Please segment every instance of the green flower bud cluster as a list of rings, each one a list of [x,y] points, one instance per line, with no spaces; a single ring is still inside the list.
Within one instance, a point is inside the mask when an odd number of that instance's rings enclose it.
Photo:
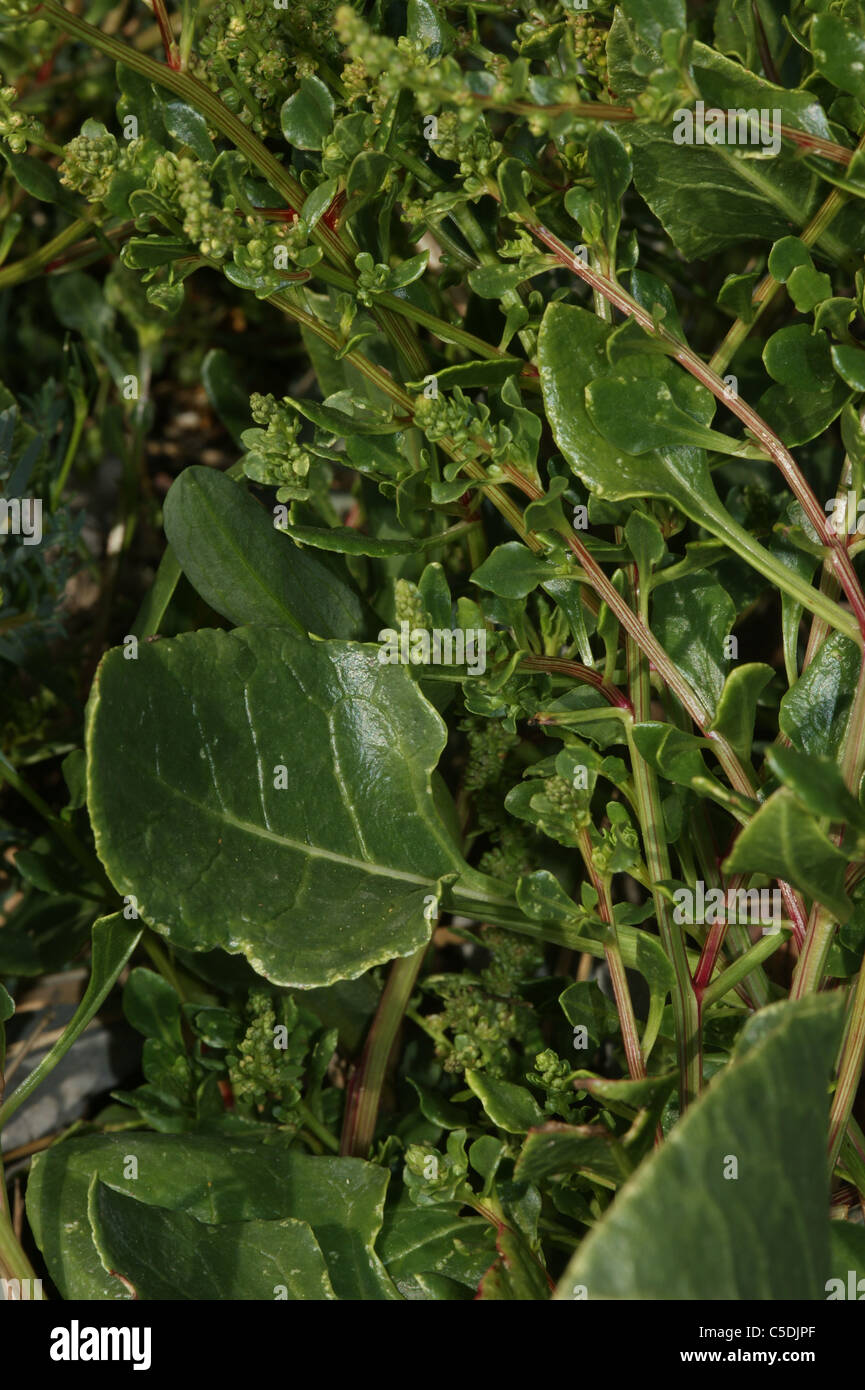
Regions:
[[[400,578],[395,581],[394,588],[394,600],[396,623],[408,622],[411,628],[425,628],[429,622],[429,616],[426,610],[417,585],[408,580]]]
[[[267,990],[252,988],[249,993],[246,1009],[246,1030],[236,1049],[226,1057],[229,1078],[235,1099],[241,1109],[251,1107],[260,1112],[268,1111],[276,1120],[284,1120],[301,1099],[300,1087],[313,1030],[304,1020],[295,1002],[285,995],[276,1003]]]
[[[293,79],[316,71],[318,55],[332,57],[338,52],[333,35],[332,18],[335,0],[288,0],[278,7],[272,0],[218,0],[206,13],[193,67],[194,74],[219,95],[223,102],[258,133],[264,136],[279,131],[279,110],[294,84]]]
[[[595,25],[591,16],[585,13],[573,12],[567,14],[567,22],[570,26],[576,56],[581,62],[587,76],[594,79],[601,86],[606,87],[608,78],[608,68],[606,50],[607,31]]]
[[[203,256],[221,262],[230,255],[241,236],[239,221],[232,211],[215,203],[212,188],[205,169],[199,161],[185,156],[176,160],[175,195],[183,216],[183,231],[192,243],[198,246]]]
[[[558,1115],[567,1120],[574,1120],[575,1096],[571,1079],[572,1073],[571,1064],[559,1057],[554,1050],[548,1048],[536,1055],[533,1070],[526,1073],[525,1079],[546,1093],[543,1108],[547,1114]]]
[[[495,844],[481,856],[478,865],[480,871],[509,884],[515,884],[521,875],[530,872],[536,860],[536,855],[522,826],[500,826],[489,830]]]
[[[445,110],[437,119],[438,133],[431,143],[436,154],[443,159],[458,163],[460,175],[468,197],[479,197],[485,192],[489,183],[494,177],[502,157],[502,145],[493,138],[485,121],[470,108],[466,111]]]
[[[296,441],[302,423],[291,405],[278,403],[273,396],[256,393],[250,397],[250,409],[256,424],[263,427],[244,431],[240,439],[248,452],[244,461],[244,473],[254,481],[274,486],[290,483],[307,476],[312,456]]]
[[[543,1043],[536,1012],[519,994],[519,986],[539,968],[543,958],[536,945],[492,928],[486,928],[483,941],[491,951],[491,962],[478,976],[467,974],[436,976],[426,981],[424,987],[437,995],[444,1003],[441,1012],[427,1017],[426,1022],[436,1041],[436,1053],[448,1073],[459,1073],[469,1068],[483,1070],[493,1077],[519,1077],[525,1066],[525,1057],[534,1055]]]
[[[39,143],[45,136],[44,125],[36,117],[22,113],[14,109],[19,96],[14,87],[0,88],[0,137],[6,140],[13,153],[23,153],[30,143]]]
[[[88,120],[83,127],[81,133],[66,144],[60,170],[60,180],[62,184],[80,194],[92,203],[104,200],[116,175],[133,161],[141,141],[133,141],[121,146],[114,135],[98,122]]]
[[[460,729],[466,736],[468,744],[468,755],[463,781],[465,792],[472,793],[495,787],[501,783],[507,754],[520,743],[519,735],[508,730],[501,719],[466,718],[460,725]]]
[[[469,112],[475,110],[465,75],[451,56],[431,60],[426,42],[401,37],[395,41],[373,31],[363,19],[347,5],[340,5],[334,17],[337,34],[350,59],[340,75],[350,100],[367,100],[376,114],[381,115],[392,99],[405,89],[412,92],[418,110],[424,114],[433,113],[445,102]]]
[[[489,408],[475,405],[457,386],[451,396],[443,393],[432,396],[419,395],[414,402],[414,421],[431,443],[446,438],[451,439],[465,457],[474,457],[483,451],[483,444],[479,439],[489,419]]]
[[[566,1061],[562,1060],[552,1049],[546,1049],[535,1057],[534,1071],[535,1075],[530,1079],[536,1079],[539,1084],[553,1091],[568,1091],[571,1087],[571,1069]]]
[[[523,1015],[529,1007],[519,1001],[507,1000],[485,994],[468,976],[445,976],[434,986],[444,1001],[442,1013],[427,1018],[427,1024],[436,1038],[435,1051],[447,1073],[461,1073],[468,1069],[485,1070],[490,1076],[503,1078],[515,1073],[516,1053],[511,1049],[524,1026]]]
[[[416,1205],[423,1206],[463,1199],[472,1195],[468,1184],[468,1162],[465,1152],[466,1130],[455,1130],[448,1134],[446,1154],[442,1154],[430,1145],[410,1144],[406,1150],[404,1174],[405,1185]]]

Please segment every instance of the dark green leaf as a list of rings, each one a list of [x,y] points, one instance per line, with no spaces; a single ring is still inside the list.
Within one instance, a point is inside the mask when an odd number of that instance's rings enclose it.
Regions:
[[[583,1242],[558,1286],[555,1298],[673,1300],[821,1299],[829,1268],[828,1177],[825,1159],[828,1122],[828,1079],[838,1041],[840,1019],[836,1002],[817,996],[799,1002],[771,1006],[757,1016],[764,1026],[758,1042],[740,1052],[672,1131],[662,1148],[644,1161],[608,1211]]]
[[[170,489],[165,503],[164,521],[167,538],[186,576],[210,606],[234,623],[278,623],[326,637],[356,637],[363,629],[362,603],[346,581],[279,533],[263,508],[240,485],[214,470],[195,465],[184,470]]]
[[[724,865],[725,873],[758,872],[790,882],[808,896],[823,904],[843,921],[849,914],[853,907],[844,890],[844,881],[847,859],[832,843],[790,790],[782,787],[766,801],[740,833]]]
[[[301,149],[320,150],[324,139],[329,133],[333,124],[334,102],[327,86],[315,75],[301,77],[298,90],[283,103],[280,115],[282,133],[287,142]]]
[[[437,815],[429,778],[445,742],[444,726],[402,665],[382,665],[379,648],[309,641],[286,628],[253,627],[228,633],[207,630],[141,647],[134,663],[114,649],[102,661],[89,710],[88,803],[101,857],[119,891],[136,894],[141,913],[178,947],[200,951],[216,947],[246,955],[255,969],[280,983],[306,988],[356,976],[373,965],[417,950],[429,937],[428,903],[437,898],[440,878],[460,874],[472,892],[475,884]]]

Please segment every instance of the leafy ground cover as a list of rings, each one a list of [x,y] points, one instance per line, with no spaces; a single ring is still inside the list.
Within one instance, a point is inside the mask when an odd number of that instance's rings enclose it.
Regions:
[[[49,1297],[105,1300],[840,1300],[865,1291],[865,968],[865,599],[857,561],[865,541],[865,12],[861,0],[478,1],[190,0],[0,0],[0,1078],[6,1184],[0,1183],[0,1278],[39,1281]],[[97,1082],[81,1049],[113,1027],[134,1040],[131,1061]],[[19,1126],[71,1074],[75,1112]]]

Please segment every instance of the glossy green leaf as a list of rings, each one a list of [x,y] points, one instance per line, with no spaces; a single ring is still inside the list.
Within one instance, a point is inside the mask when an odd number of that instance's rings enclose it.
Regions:
[[[842,345],[834,345],[831,349],[831,361],[838,374],[846,385],[852,390],[859,392],[865,391],[865,353],[860,348]]]
[[[804,754],[791,747],[776,745],[767,750],[767,762],[772,770],[796,795],[806,809],[816,816],[849,823],[861,832],[865,832],[865,811],[848,789],[837,762],[831,758]]]
[[[98,1135],[64,1141],[35,1158],[27,1191],[28,1219],[51,1276],[65,1299],[112,1299],[118,1296],[117,1282],[106,1273],[94,1242],[88,1214],[88,1194],[94,1175],[112,1190],[153,1208],[182,1213],[212,1227],[251,1222],[278,1222],[289,1218],[309,1224],[322,1252],[334,1290],[340,1299],[392,1299],[398,1296],[374,1247],[381,1225],[389,1173],[381,1167],[358,1159],[308,1155],[292,1148],[293,1137],[281,1134],[260,1137],[171,1136],[139,1131],[134,1133]],[[128,1155],[137,1159],[137,1178],[129,1177]]]
[[[766,800],[740,833],[724,865],[725,873],[758,872],[790,882],[808,896],[822,903],[842,920],[850,914],[852,906],[843,888],[847,859],[833,844],[789,789],[783,787]]]
[[[604,1038],[616,1035],[619,1025],[618,1014],[613,1002],[604,995],[595,980],[583,980],[570,985],[559,997],[559,1003],[568,1022],[573,1029],[581,1028],[585,1030],[585,1039],[589,1051],[598,1047]],[[575,1053],[578,1058],[582,1050],[577,1044],[583,1040],[575,1037],[574,1044]]]
[[[774,676],[773,668],[761,663],[747,663],[733,668],[727,677],[718,701],[714,718],[710,726],[711,731],[722,734],[733,748],[740,760],[745,764],[750,759],[757,705],[760,696]]]
[[[796,747],[805,752],[835,757],[845,734],[862,655],[855,643],[837,634],[832,634],[820,647],[816,655],[800,678],[781,700],[779,722],[781,730]]]
[[[525,1087],[493,1077],[479,1071],[467,1070],[465,1074],[466,1082],[481,1102],[485,1112],[493,1124],[509,1133],[520,1134],[543,1122],[543,1113],[529,1090]]]
[[[195,466],[184,470],[172,486],[165,501],[164,521],[167,538],[186,576],[209,605],[234,623],[277,623],[325,637],[354,637],[363,629],[363,607],[348,581],[278,533],[269,514],[241,486],[214,470]]]
[[[770,376],[777,382],[801,390],[805,384],[813,389],[828,389],[833,383],[832,362],[828,340],[824,333],[813,333],[810,324],[798,324],[779,329],[767,341],[763,351],[763,361]]]
[[[710,710],[714,711],[721,696],[730,662],[725,655],[725,639],[736,618],[735,606],[726,591],[705,571],[682,576],[678,583],[661,585],[654,593],[652,616],[654,633],[675,664],[684,674]]]
[[[119,891],[136,895],[141,913],[178,947],[203,951],[216,946],[246,956],[257,971],[282,984],[311,987],[358,975],[374,964],[413,952],[427,941],[430,929],[425,907],[442,877],[461,874],[470,887],[474,882],[438,816],[429,779],[445,741],[445,727],[402,666],[381,664],[379,648],[309,641],[290,630],[258,627],[226,632],[208,630],[142,647],[133,663],[117,648],[103,659],[91,700],[88,725],[88,803],[100,855]]]
[[[77,203],[63,187],[55,170],[44,161],[24,153],[14,153],[4,147],[0,152],[6,160],[9,169],[17,183],[30,195],[43,202],[65,204],[76,207]]]
[[[96,1180],[89,1212],[94,1241],[105,1269],[121,1290],[132,1287],[126,1296],[144,1301],[157,1300],[223,1301],[228,1300],[331,1300],[336,1298],[323,1254],[308,1223],[288,1217],[277,1221],[251,1221],[210,1224],[179,1211],[149,1206]]]
[[[856,96],[861,102],[865,102],[865,37],[847,24],[837,15],[828,12],[817,14],[812,22],[811,39],[815,64],[818,70],[836,86]]]
[[[333,124],[334,102],[329,90],[321,79],[313,75],[301,77],[298,91],[286,99],[281,108],[280,117],[282,133],[288,143],[304,150],[320,150]]]
[[[210,163],[216,159],[216,150],[208,133],[206,120],[202,114],[193,106],[176,97],[164,96],[162,100],[162,113],[166,129],[171,136],[181,144],[189,147],[198,158],[205,163]]]
[[[518,541],[512,541],[496,547],[493,551],[472,574],[472,582],[504,598],[515,599],[523,598],[544,580],[552,577],[552,568],[548,562],[535,554]]]
[[[837,1002],[820,996],[771,1006],[756,1016],[762,1027],[751,1045],[747,1028],[736,1055],[672,1131],[662,1148],[645,1160],[605,1215],[584,1240],[557,1288],[555,1298],[678,1300],[814,1299],[823,1297],[829,1267],[828,1178],[825,1159],[828,1124],[828,1079],[838,1041],[840,1020]]]
[[[404,1194],[393,1207],[387,1206],[377,1248],[390,1276],[406,1297],[414,1297],[411,1281],[422,1275],[432,1273],[446,1277],[474,1291],[495,1255],[495,1232],[490,1223],[482,1218],[461,1214],[459,1203],[444,1203],[434,1206],[418,1207]]]

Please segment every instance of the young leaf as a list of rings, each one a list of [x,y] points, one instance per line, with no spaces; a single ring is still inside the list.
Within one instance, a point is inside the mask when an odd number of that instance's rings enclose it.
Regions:
[[[711,731],[720,733],[725,737],[743,763],[747,763],[750,758],[757,704],[760,695],[775,675],[772,668],[761,663],[749,663],[734,667],[727,678],[717,704],[715,716],[710,726]]]

